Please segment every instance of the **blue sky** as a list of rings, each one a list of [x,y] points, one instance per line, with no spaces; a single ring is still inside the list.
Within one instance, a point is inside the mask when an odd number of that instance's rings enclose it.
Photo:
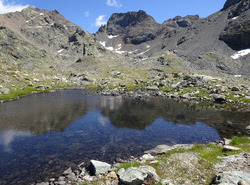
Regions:
[[[221,9],[226,1],[227,0],[153,0],[87,0],[0,0],[0,13],[4,13],[22,9],[28,5],[43,9],[52,10],[56,9],[64,16],[71,21],[76,24],[80,26],[91,33],[95,33],[102,23],[103,25],[113,13],[122,13],[130,11],[134,11],[143,10],[153,17],[159,24],[170,18],[172,18],[178,15],[182,16],[191,15],[197,14],[202,17],[206,17],[211,14]]]

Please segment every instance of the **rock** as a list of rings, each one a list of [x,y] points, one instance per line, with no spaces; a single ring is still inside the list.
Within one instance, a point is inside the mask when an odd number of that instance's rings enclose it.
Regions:
[[[225,100],[225,95],[217,94],[212,94],[211,97],[213,101],[220,102],[224,102]]]
[[[245,130],[250,131],[250,125],[245,128],[247,129]]]
[[[90,166],[90,170],[91,174],[95,175],[104,174],[108,172],[111,168],[111,165],[107,163],[99,161],[93,160],[91,160]]]
[[[124,171],[124,173],[119,173],[120,180],[125,184],[128,185],[141,185],[143,182],[145,178],[146,180],[147,174],[137,170],[137,168],[131,167]]]
[[[49,185],[49,183],[47,182],[44,182],[40,183],[36,183],[36,185]]]
[[[119,179],[115,172],[113,171],[111,172],[105,177],[106,185],[108,184],[113,185],[118,185],[119,183]]]
[[[109,181],[118,180],[118,177],[114,171],[110,172],[105,178],[105,180]]]
[[[94,177],[89,175],[86,175],[80,178],[84,181],[90,182],[93,181]]]
[[[66,176],[66,177],[68,181],[72,182],[76,182],[77,180],[77,178],[75,174],[73,173],[69,174]]]
[[[238,91],[241,90],[237,87],[233,87],[232,86],[231,91]]]
[[[223,138],[223,144],[225,145],[229,145],[230,144],[232,140],[231,139]]]
[[[140,166],[139,168],[131,167],[118,173],[120,178],[121,182],[127,185],[141,185],[142,183],[146,183],[146,184],[150,183],[150,184],[158,181],[158,176],[156,173],[154,168],[150,166]]]
[[[236,184],[239,185],[247,185],[245,181],[241,180]]]
[[[167,179],[165,179],[161,181],[161,184],[164,185],[174,185],[172,182]]]
[[[8,94],[10,90],[7,88],[2,88],[0,91],[2,94]]]
[[[58,179],[58,181],[65,181],[67,179],[63,176],[60,176]]]
[[[226,145],[223,147],[223,151],[237,151],[242,150],[240,148]]]
[[[68,175],[72,173],[72,171],[71,167],[69,168],[63,172],[63,175]]]
[[[66,185],[66,182],[64,181],[58,181],[53,183],[56,185]]]
[[[155,86],[148,86],[146,89],[150,91],[159,91],[159,88]]]
[[[213,179],[211,184],[213,185],[217,184],[224,185],[229,185],[234,184],[236,185],[240,183],[250,184],[250,178],[249,173],[244,172],[240,171],[228,171],[230,172],[221,173],[217,174]]]
[[[165,145],[159,145],[155,148],[151,150],[145,151],[145,153],[153,154],[157,154],[157,155],[166,153],[172,150],[182,148],[186,149],[190,149],[194,146],[191,144],[179,144],[171,146]]]
[[[139,160],[154,160],[154,157],[150,154],[145,154],[139,158],[141,159]]]

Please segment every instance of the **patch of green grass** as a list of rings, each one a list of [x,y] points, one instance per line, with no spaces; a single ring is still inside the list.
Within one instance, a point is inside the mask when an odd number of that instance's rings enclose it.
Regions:
[[[218,159],[216,158],[219,156],[225,155],[224,154],[223,150],[222,152],[223,147],[217,145],[211,144],[207,144],[209,145],[204,146],[206,145],[194,145],[194,147],[189,151],[196,152],[197,152],[201,158],[202,158],[214,164],[216,163]]]
[[[138,162],[124,162],[126,163],[122,163],[115,171],[117,172],[121,169],[123,169],[121,168],[127,169],[131,167],[140,167],[140,163]]]
[[[16,98],[30,94],[33,92],[49,92],[51,90],[60,88],[69,87],[73,85],[71,84],[59,84],[61,85],[55,84],[49,85],[51,88],[49,89],[41,90],[34,87],[31,87],[27,86],[21,89],[13,90],[9,90],[11,91],[7,94],[0,94],[0,100],[7,100],[16,99]]]
[[[232,93],[228,95],[227,94],[226,99],[230,99],[236,102],[250,103],[250,100],[249,100],[244,97],[234,97],[234,94]]]
[[[232,138],[232,140],[231,144],[235,146],[237,146],[243,144],[249,144],[250,143],[250,139],[247,137],[238,137],[236,136]]]
[[[236,137],[236,136],[232,138],[232,140],[231,145],[232,145],[236,147],[238,147],[242,149],[242,151],[246,152],[250,152],[250,139],[247,137]]]

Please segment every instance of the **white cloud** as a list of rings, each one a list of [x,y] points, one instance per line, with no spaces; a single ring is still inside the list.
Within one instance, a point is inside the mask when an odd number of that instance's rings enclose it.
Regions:
[[[0,0],[0,14],[3,14],[11,12],[20,11],[25,8],[29,6],[27,5],[25,5],[15,4],[15,2],[11,3],[6,3],[5,1],[7,0]]]
[[[112,7],[117,7],[118,8],[122,7],[122,4],[118,3],[117,0],[107,0],[106,5]]]
[[[108,22],[104,19],[106,15],[101,15],[96,19],[95,26],[98,27],[99,27],[106,24]]]
[[[91,12],[87,11],[83,14],[85,14],[85,18],[86,16],[87,18],[90,17],[90,13]]]

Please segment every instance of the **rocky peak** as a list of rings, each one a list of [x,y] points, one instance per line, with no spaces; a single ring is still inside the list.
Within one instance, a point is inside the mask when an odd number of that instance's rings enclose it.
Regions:
[[[137,12],[118,13],[114,13],[110,18],[107,23],[107,33],[110,35],[115,35],[120,34],[125,32],[132,27],[144,27],[142,26],[149,27],[158,26],[159,24],[150,16],[144,11],[141,10]]]
[[[225,4],[224,5],[223,9],[221,10],[224,10],[240,2],[242,0],[227,0]]]

